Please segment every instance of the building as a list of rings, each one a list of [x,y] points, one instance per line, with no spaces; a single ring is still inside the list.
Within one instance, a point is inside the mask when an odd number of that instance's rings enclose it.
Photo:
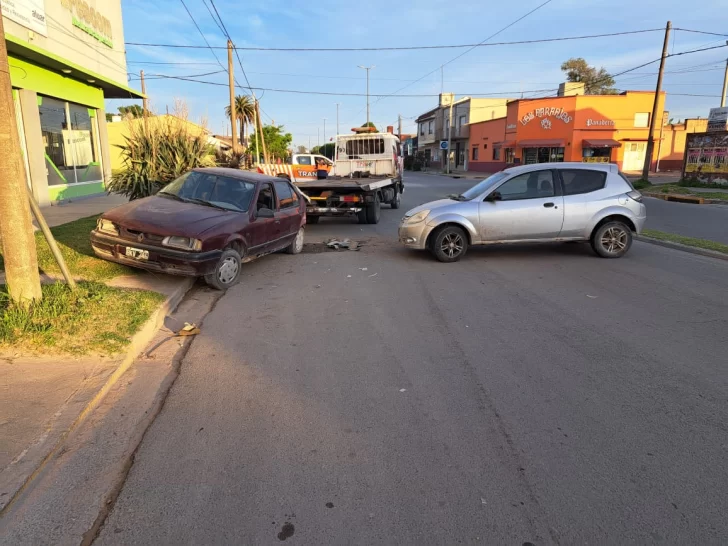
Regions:
[[[708,126],[708,119],[687,119],[681,123],[674,123],[666,122],[663,126],[661,133],[662,138],[656,142],[656,156],[658,159],[656,167],[656,171],[680,171],[683,167],[684,158],[687,147],[687,141],[688,135],[696,133],[706,133]]]
[[[508,101],[513,99],[499,98],[476,98],[466,97],[456,101],[453,93],[444,93],[440,95],[438,107],[423,114],[416,119],[418,127],[418,151],[422,153],[426,166],[433,168],[442,168],[446,167],[447,157],[445,151],[442,147],[450,137],[451,143],[450,158],[452,170],[466,170],[469,159],[470,126],[474,123],[504,117]],[[452,111],[452,132],[450,132],[451,116]]]
[[[577,84],[561,90],[562,96],[533,99],[520,99],[508,103],[506,117],[470,125],[470,156],[469,171],[495,172],[509,165],[567,161],[616,163],[623,171],[641,171],[644,163],[655,92],[629,91],[616,95],[583,95]],[[684,133],[699,130],[699,124],[665,125],[658,123],[655,128],[655,157],[665,158],[660,169],[679,168],[675,160],[682,155],[685,143]],[[665,96],[662,92],[658,104],[658,116],[662,121]]]
[[[4,0],[1,3],[13,95],[28,183],[39,203],[47,205],[51,202],[103,192],[111,173],[104,104],[104,99],[139,99],[143,96],[128,87],[121,5],[120,0]]]

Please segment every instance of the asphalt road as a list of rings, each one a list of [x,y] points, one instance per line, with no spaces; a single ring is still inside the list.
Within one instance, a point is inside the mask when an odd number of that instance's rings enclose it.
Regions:
[[[648,217],[646,228],[653,229],[675,234],[710,240],[721,243],[728,244],[728,205],[699,205],[684,203],[669,202],[653,198],[644,198],[647,207]]]
[[[726,347],[728,263],[638,242],[623,260],[599,260],[585,244],[476,249],[458,264],[438,264],[426,254],[406,251],[391,243],[400,211],[385,211],[378,227],[328,221],[311,227],[309,237],[354,236],[369,242],[360,252],[306,252],[300,256],[274,255],[247,265],[244,279],[217,303],[191,347],[163,410],[144,438],[124,488],[97,541],[101,544],[326,544],[647,544],[725,544],[728,540],[728,423]],[[420,176],[411,178],[404,209],[471,182]]]

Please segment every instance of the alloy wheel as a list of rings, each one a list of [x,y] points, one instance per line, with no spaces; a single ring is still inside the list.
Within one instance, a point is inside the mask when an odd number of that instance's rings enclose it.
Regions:
[[[624,229],[617,227],[609,227],[602,235],[600,242],[605,251],[609,253],[617,253],[625,249],[628,243],[628,234]]]
[[[298,232],[294,243],[295,247],[294,248],[296,253],[298,253],[302,250],[304,242],[304,230],[302,227]]]
[[[456,258],[463,250],[464,242],[462,236],[456,233],[449,233],[442,239],[441,246],[442,251],[448,258]]]

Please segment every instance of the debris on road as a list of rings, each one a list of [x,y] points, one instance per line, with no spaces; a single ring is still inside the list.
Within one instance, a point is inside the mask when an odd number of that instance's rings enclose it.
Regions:
[[[362,271],[368,271],[368,268],[366,267],[362,267],[364,268],[358,268]]]
[[[593,299],[597,299],[597,296],[588,295],[587,293],[587,297]]]
[[[200,331],[196,324],[191,324],[186,321],[183,328],[177,332],[177,336],[186,336],[199,335]]]
[[[360,245],[358,242],[347,239],[340,240],[338,239],[330,239],[325,243],[328,248],[335,250],[346,249],[356,251],[360,250]]]
[[[402,388],[399,392],[406,392],[406,389]]]
[[[368,276],[371,277],[369,278],[374,277],[378,275],[378,273],[375,273]]]

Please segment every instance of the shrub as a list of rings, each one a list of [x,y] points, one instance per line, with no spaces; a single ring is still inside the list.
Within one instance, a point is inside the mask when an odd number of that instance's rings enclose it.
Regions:
[[[131,200],[147,197],[156,193],[167,184],[193,168],[215,166],[214,151],[208,143],[206,134],[195,125],[186,121],[186,116],[173,116],[159,117],[151,116],[145,121],[137,119],[127,119],[129,134],[125,138],[125,143],[119,146],[122,151],[123,167],[113,174],[107,191],[124,195]]]

